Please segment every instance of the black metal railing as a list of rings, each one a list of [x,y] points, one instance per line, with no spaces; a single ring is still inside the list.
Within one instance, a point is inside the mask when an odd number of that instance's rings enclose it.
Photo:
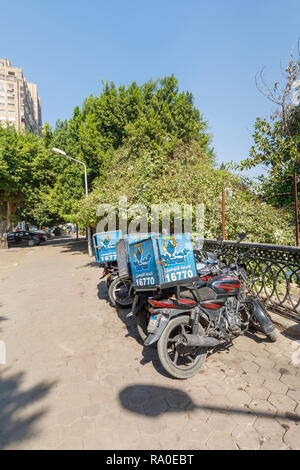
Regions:
[[[221,244],[224,251],[224,256],[228,260],[238,252],[248,251],[251,247],[251,255],[247,256],[243,262],[246,264],[248,273],[250,279],[259,278],[253,283],[254,289],[260,297],[266,304],[268,309],[289,317],[300,322],[300,248],[285,246],[265,244],[242,243],[237,246],[235,242],[225,241]],[[220,244],[215,240],[205,239],[203,247],[203,251],[213,251],[220,248]]]

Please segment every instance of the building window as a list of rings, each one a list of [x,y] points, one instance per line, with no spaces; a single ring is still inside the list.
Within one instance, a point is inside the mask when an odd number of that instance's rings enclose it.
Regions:
[[[10,71],[9,70],[8,75],[15,76],[15,72]]]
[[[16,77],[8,76],[7,77],[7,81],[16,81]]]

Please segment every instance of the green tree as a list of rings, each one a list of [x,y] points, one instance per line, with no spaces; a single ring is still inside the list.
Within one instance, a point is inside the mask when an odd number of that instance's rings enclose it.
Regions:
[[[43,148],[37,137],[32,134],[28,134],[18,133],[13,127],[9,126],[6,128],[0,126],[0,247],[7,247],[7,234],[14,218],[17,208],[26,202],[28,193],[32,190],[34,175],[37,169],[35,165],[37,156],[43,153]]]
[[[255,242],[290,244],[292,239],[292,234],[287,218],[272,206],[262,202],[248,188],[239,177],[232,174],[226,170],[217,169],[209,152],[204,152],[200,144],[195,141],[188,144],[178,141],[169,153],[162,149],[156,152],[141,148],[138,155],[131,152],[128,148],[124,147],[117,151],[115,158],[107,174],[106,181],[95,182],[94,190],[87,199],[81,200],[76,217],[81,225],[89,224],[95,227],[99,219],[96,214],[97,208],[102,203],[113,204],[117,210],[120,196],[126,196],[129,205],[144,204],[148,210],[148,223],[150,223],[150,212],[151,204],[157,204],[166,203],[170,205],[176,203],[183,209],[185,204],[204,204],[204,234],[206,238],[213,238],[221,234],[221,196],[222,189],[229,188],[233,191],[233,197],[229,199],[226,205],[226,239],[233,239],[242,231],[248,232],[248,240]]]
[[[262,164],[268,169],[267,177],[260,177],[261,186],[260,190],[264,199],[278,207],[287,208],[293,205],[292,186],[292,177],[294,172],[299,175],[300,169],[300,57],[300,39],[298,45],[298,58],[291,57],[289,62],[283,73],[283,84],[277,81],[272,88],[268,87],[263,78],[263,71],[257,76],[256,81],[259,91],[277,107],[269,120],[257,118],[255,123],[253,136],[254,144],[251,148],[249,157],[241,162],[240,169],[247,169]]]

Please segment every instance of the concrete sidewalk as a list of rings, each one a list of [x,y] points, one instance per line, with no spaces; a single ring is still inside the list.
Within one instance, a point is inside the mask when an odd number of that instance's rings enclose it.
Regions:
[[[300,343],[280,333],[278,343],[271,343],[262,336],[247,335],[236,340],[232,348],[209,355],[201,372],[185,382],[166,377],[158,362],[155,348],[143,348],[138,339],[134,319],[126,319],[126,312],[112,308],[107,301],[105,283],[99,280],[101,269],[86,255],[86,243],[62,239],[39,246],[0,253],[0,339],[6,343],[7,364],[0,367],[0,449],[285,449],[300,449]]]

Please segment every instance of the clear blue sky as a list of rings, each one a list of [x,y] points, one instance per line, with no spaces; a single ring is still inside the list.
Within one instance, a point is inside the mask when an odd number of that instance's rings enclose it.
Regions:
[[[22,67],[27,80],[37,82],[42,102],[43,121],[54,125],[56,120],[70,117],[75,106],[81,104],[84,98],[101,91],[101,79],[123,84],[135,81],[139,83],[174,73],[179,81],[180,89],[188,90],[193,93],[197,107],[207,119],[214,138],[214,145],[219,161],[238,161],[247,156],[252,142],[251,135],[255,118],[270,115],[273,105],[259,94],[255,86],[254,78],[257,71],[266,66],[266,77],[271,83],[280,78],[280,60],[286,61],[300,34],[300,0],[212,0],[208,1],[198,0],[105,0],[51,0],[16,0],[12,2],[1,1],[1,36],[0,57],[10,59],[15,66]],[[254,170],[247,175],[256,175],[260,171]]]

